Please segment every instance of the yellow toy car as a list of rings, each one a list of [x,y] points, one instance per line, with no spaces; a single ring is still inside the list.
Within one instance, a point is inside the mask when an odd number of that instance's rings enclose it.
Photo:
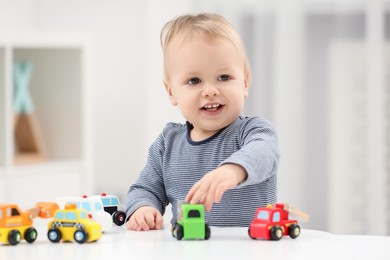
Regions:
[[[101,225],[95,222],[88,217],[88,212],[83,209],[78,209],[75,204],[67,204],[63,210],[57,210],[54,218],[48,225],[48,231],[47,235],[49,240],[54,243],[58,243],[61,239],[64,241],[69,241],[74,240],[81,244],[85,242],[92,242],[96,241],[101,238],[103,232]]]

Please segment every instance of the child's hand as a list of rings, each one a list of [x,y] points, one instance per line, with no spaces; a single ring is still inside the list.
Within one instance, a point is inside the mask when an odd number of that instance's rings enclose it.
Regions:
[[[126,224],[126,228],[129,230],[142,231],[147,231],[153,229],[159,229],[162,227],[163,223],[163,218],[160,212],[156,209],[152,207],[148,206],[144,206],[139,208],[132,214],[130,218]]]
[[[226,164],[206,174],[201,180],[194,184],[188,193],[186,197],[185,201],[189,203],[202,203],[207,211],[211,210],[213,202],[219,203],[221,200],[224,192],[229,189],[236,187],[236,186],[247,178],[247,174],[244,168],[239,165],[233,164]]]

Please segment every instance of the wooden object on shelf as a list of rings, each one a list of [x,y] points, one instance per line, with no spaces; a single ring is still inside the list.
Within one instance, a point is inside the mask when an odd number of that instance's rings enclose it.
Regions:
[[[32,113],[30,114],[15,114],[14,119],[14,128],[15,150],[14,164],[37,162],[45,160],[46,158],[43,139],[41,134],[37,120],[34,114]]]
[[[31,79],[33,66],[32,67],[32,62],[26,61],[15,61],[13,68],[14,89],[13,93],[14,121],[15,156],[14,161],[15,164],[22,163],[27,163],[45,160],[45,155],[43,145],[43,141],[37,120],[34,113],[34,108],[32,98],[29,92],[28,88]]]

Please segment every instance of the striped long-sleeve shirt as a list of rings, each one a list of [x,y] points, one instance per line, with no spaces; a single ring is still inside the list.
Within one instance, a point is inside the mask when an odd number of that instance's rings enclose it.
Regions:
[[[212,226],[249,226],[254,216],[255,210],[268,204],[276,202],[277,194],[277,170],[279,159],[279,152],[277,138],[274,130],[270,123],[257,117],[240,117],[233,123],[212,136],[202,141],[195,142],[190,139],[191,125],[187,122],[186,124],[168,123],[149,150],[149,154],[147,162],[136,182],[130,187],[126,197],[126,212],[127,218],[139,207],[148,205],[154,207],[164,214],[166,205],[172,203],[172,223],[176,222],[177,203],[183,201],[191,187],[207,173],[215,169],[222,164],[231,163],[240,165],[247,171],[247,179],[236,187],[225,192],[220,203],[214,203],[212,209],[205,214],[206,222]]]

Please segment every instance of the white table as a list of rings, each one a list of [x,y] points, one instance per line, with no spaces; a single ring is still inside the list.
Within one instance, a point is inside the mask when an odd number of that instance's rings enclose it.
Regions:
[[[295,239],[284,237],[279,241],[253,240],[247,235],[247,228],[221,228],[211,227],[211,238],[206,241],[190,241],[184,240],[178,241],[172,237],[168,224],[163,230],[143,232],[128,231],[123,227],[115,227],[111,233],[105,233],[101,239],[94,243],[79,244],[75,242],[61,242],[56,244],[49,241],[46,235],[47,229],[45,225],[35,226],[38,231],[38,238],[33,244],[29,244],[24,241],[15,246],[5,245],[0,245],[0,260],[39,259],[113,259],[195,259],[199,260],[206,259],[262,259],[266,260],[273,259],[281,259],[285,260],[296,259],[334,259],[361,259],[390,260],[390,237],[372,236],[337,235],[320,231],[303,229],[300,236]]]

